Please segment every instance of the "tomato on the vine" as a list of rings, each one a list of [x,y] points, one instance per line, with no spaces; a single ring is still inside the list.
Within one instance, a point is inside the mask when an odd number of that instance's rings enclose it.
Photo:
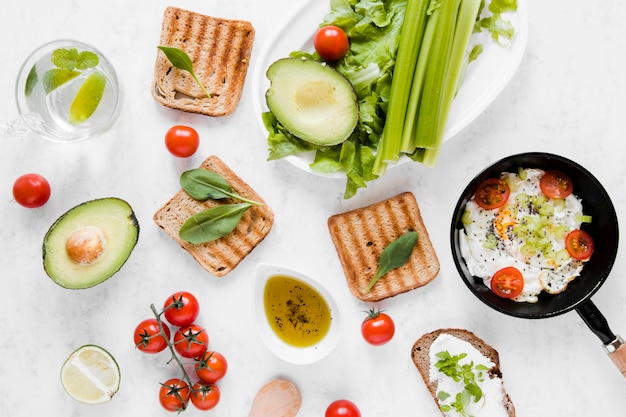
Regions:
[[[193,405],[200,410],[206,411],[214,408],[218,403],[220,399],[220,391],[217,385],[209,383],[195,382],[190,397],[190,398]]]
[[[391,340],[395,332],[395,324],[390,316],[378,310],[371,309],[367,312],[368,316],[362,321],[361,328],[362,335],[367,342],[376,346],[383,345]]]
[[[35,208],[43,206],[48,201],[51,194],[51,188],[49,182],[41,175],[33,173],[29,173],[21,176],[16,179],[13,185],[12,191],[15,201],[23,207],[31,208]]]
[[[199,136],[196,130],[191,127],[182,125],[177,125],[172,127],[166,132],[165,139],[165,143],[166,147],[170,153],[177,157],[188,157],[194,154],[197,150],[199,146]]]
[[[495,272],[491,280],[490,286],[492,291],[497,295],[504,298],[515,298],[522,293],[524,286],[524,279],[522,274],[516,267],[505,267]]]
[[[196,360],[195,369],[197,376],[203,381],[207,383],[215,383],[224,377],[227,371],[228,365],[224,356],[218,352],[214,351],[210,352],[208,351]]]
[[[174,336],[174,348],[182,357],[189,358],[196,358],[201,356],[207,351],[209,340],[208,334],[205,329],[192,323],[191,325],[178,329]]]
[[[333,402],[328,406],[325,413],[325,417],[361,417],[360,411],[356,405],[352,402],[348,400],[342,399]]]
[[[481,207],[487,210],[491,210],[503,206],[508,200],[510,193],[510,189],[506,181],[499,178],[491,178],[482,182],[478,187],[475,194],[475,202]]]
[[[159,392],[159,401],[165,410],[179,412],[186,410],[188,404],[190,391],[188,384],[181,379],[176,378],[172,378],[161,384]]]
[[[181,291],[171,295],[164,303],[163,307],[165,319],[174,326],[183,327],[188,326],[194,322],[199,313],[199,305],[198,301],[194,295],[185,291]]]
[[[318,29],[314,36],[314,46],[316,51],[324,61],[334,62],[344,57],[349,48],[349,41],[345,32],[339,27],[331,25],[327,25]]]
[[[540,180],[540,188],[544,195],[549,198],[565,198],[573,193],[573,183],[567,174],[562,172],[552,170],[554,171],[546,171]]]
[[[592,237],[586,232],[580,229],[576,229],[567,234],[565,240],[566,248],[571,257],[580,260],[585,260],[589,258],[594,251],[594,242]]]
[[[144,320],[137,325],[134,332],[134,342],[136,347],[143,352],[152,354],[163,351],[167,346],[167,342],[161,334],[160,331],[158,322],[155,318]],[[169,328],[165,323],[161,323],[164,332],[169,340],[171,334]]]

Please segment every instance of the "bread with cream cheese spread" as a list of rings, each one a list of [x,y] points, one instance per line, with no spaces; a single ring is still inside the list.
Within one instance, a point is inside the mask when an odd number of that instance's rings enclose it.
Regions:
[[[411,357],[433,399],[439,408],[441,405],[437,396],[437,384],[430,373],[431,364],[430,353],[430,348],[437,338],[444,333],[452,336],[469,343],[481,354],[494,364],[487,372],[489,378],[497,378],[502,380],[499,355],[496,349],[470,331],[464,329],[450,328],[446,328],[433,331],[422,336],[414,343],[411,352]],[[516,413],[514,405],[510,397],[502,384],[502,403],[507,417],[515,417]],[[444,416],[448,415],[441,411]]]

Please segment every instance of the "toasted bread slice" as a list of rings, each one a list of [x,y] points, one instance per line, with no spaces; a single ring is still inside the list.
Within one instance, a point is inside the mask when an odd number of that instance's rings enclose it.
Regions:
[[[217,277],[222,277],[230,272],[265,238],[272,228],[274,217],[273,211],[254,190],[230,169],[225,163],[215,156],[210,156],[202,163],[200,167],[214,172],[222,176],[228,183],[234,192],[248,199],[262,203],[262,206],[254,205],[247,210],[234,230],[227,235],[216,240],[201,244],[192,244],[183,240],[179,236],[179,231],[184,222],[193,215],[199,212],[219,205],[239,202],[232,199],[199,201],[194,199],[182,189],[177,193],[162,207],[153,216],[154,222],[184,249],[206,270]]]
[[[184,51],[192,60],[194,73],[212,97],[207,97],[189,72],[174,67],[162,51],[158,50],[155,64],[152,94],[155,99],[165,106],[184,111],[212,116],[222,116],[230,114],[234,111],[240,99],[249,64],[255,32],[250,22],[241,20],[232,20],[213,17],[174,7],[167,7],[164,12],[160,42],[160,46],[174,47]]]
[[[403,293],[427,284],[437,277],[440,267],[439,262],[422,219],[418,205],[413,193],[405,192],[386,200],[355,210],[331,216],[328,221],[330,233],[344,270],[348,285],[353,295],[363,301],[374,302]],[[405,233],[412,230],[418,232],[418,242],[406,264],[390,271],[381,278],[367,294],[363,292],[376,274],[381,253],[391,243]]]
[[[433,331],[422,336],[414,343],[411,352],[411,357],[433,399],[440,408],[440,404],[437,398],[437,386],[436,379],[431,378],[430,369],[430,348],[437,338],[444,333],[455,337],[469,343],[484,356],[490,360],[494,365],[487,372],[489,378],[498,378],[502,382],[502,376],[500,365],[499,354],[495,349],[473,333],[464,329],[446,328]],[[514,404],[502,385],[502,404],[508,417],[515,417],[516,413]],[[449,352],[454,355],[459,353]]]

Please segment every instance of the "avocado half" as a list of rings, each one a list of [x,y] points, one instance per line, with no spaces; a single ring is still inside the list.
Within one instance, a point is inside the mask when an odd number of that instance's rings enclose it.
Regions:
[[[266,74],[271,84],[266,93],[266,101],[269,109],[280,123],[293,135],[305,141],[321,146],[331,146],[341,143],[347,139],[357,125],[359,114],[357,97],[351,84],[342,74],[325,64],[314,60],[298,58],[282,58],[271,64]]]
[[[43,265],[46,273],[56,284],[69,289],[82,289],[92,287],[108,279],[120,269],[129,257],[137,242],[140,228],[133,210],[127,202],[121,199],[111,197],[88,201],[72,208],[56,220],[45,235],[43,243]]]

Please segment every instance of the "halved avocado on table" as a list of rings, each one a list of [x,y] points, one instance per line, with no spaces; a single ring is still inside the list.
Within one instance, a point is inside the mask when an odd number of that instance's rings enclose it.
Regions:
[[[270,87],[266,93],[266,101],[269,109],[280,123],[292,134],[301,139],[319,146],[331,146],[341,143],[347,139],[357,125],[359,115],[357,98],[351,83],[339,72],[325,64],[314,60],[297,58],[282,58],[270,65],[266,74],[271,83]]]
[[[121,199],[112,197],[88,201],[69,210],[55,221],[46,234],[43,243],[43,264],[45,272],[56,283],[64,288],[79,289],[92,287],[108,279],[120,269],[129,257],[138,240],[139,232],[139,225],[133,210],[127,202]]]

